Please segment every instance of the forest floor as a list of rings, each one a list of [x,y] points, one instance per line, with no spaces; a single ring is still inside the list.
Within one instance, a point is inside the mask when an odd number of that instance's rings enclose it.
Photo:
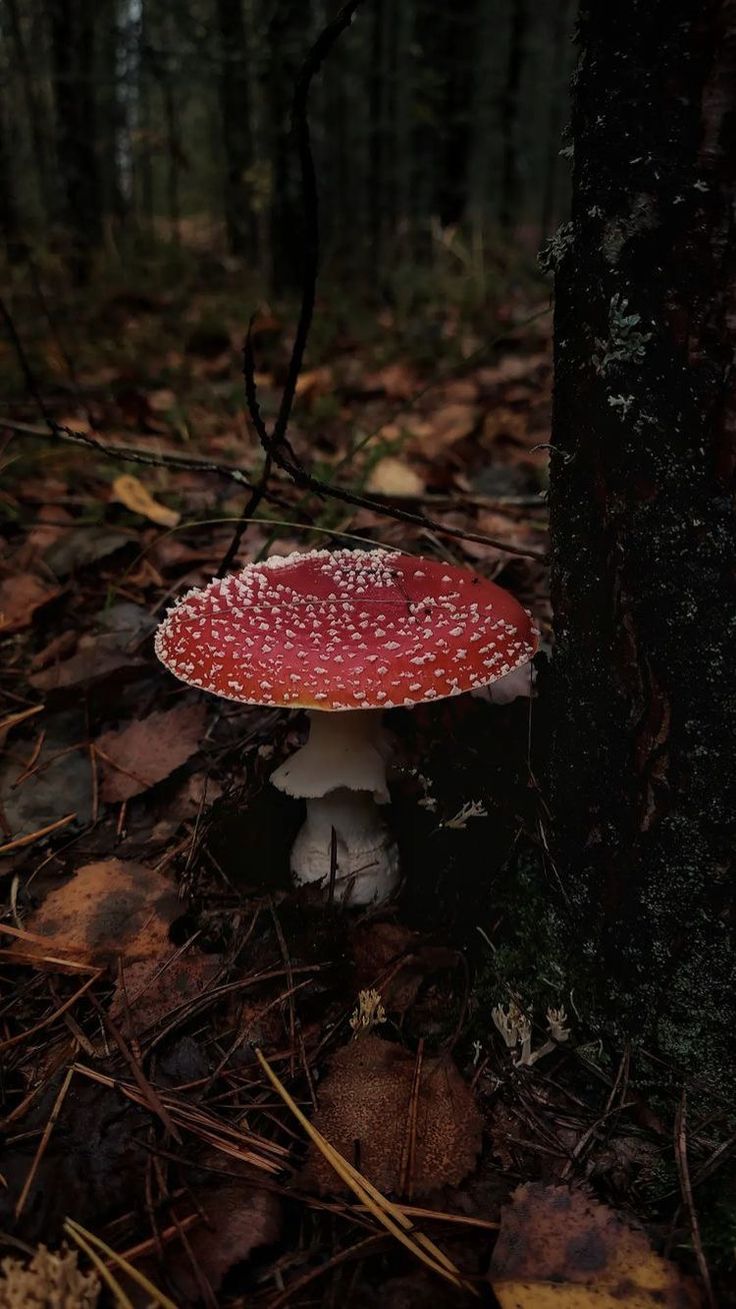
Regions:
[[[288,852],[301,820],[300,805],[269,786],[269,773],[304,734],[299,715],[217,701],[177,682],[156,662],[151,633],[180,592],[209,581],[224,556],[247,495],[232,470],[259,470],[261,455],[242,400],[243,303],[216,278],[207,288],[116,289],[47,315],[19,294],[13,312],[52,419],[93,444],[209,461],[221,471],[139,464],[49,436],[34,398],[20,388],[12,343],[1,353],[4,551],[1,569],[0,780],[2,1151],[1,1253],[21,1258],[38,1243],[90,1244],[135,1305],[425,1307],[483,1302],[534,1308],[551,1282],[568,1305],[571,1284],[636,1305],[708,1303],[668,1255],[702,1276],[736,1234],[693,1228],[692,1189],[718,1170],[707,1122],[692,1125],[633,1077],[630,1052],[604,1050],[559,974],[539,976],[537,908],[550,868],[542,776],[547,737],[543,697],[499,707],[468,697],[392,716],[396,747],[391,786],[404,880],[395,903],[364,913],[316,905],[289,886]],[[300,493],[280,474],[245,536],[239,562],[323,545],[374,543],[466,564],[505,586],[534,611],[542,631],[541,685],[550,644],[545,493],[551,398],[551,316],[544,286],[513,288],[480,327],[450,307],[412,321],[383,307],[352,318],[323,303],[289,434],[299,458],[322,478],[432,517],[436,531]],[[255,317],[253,332],[260,406],[267,421],[276,414],[291,347],[292,319],[269,309]],[[443,534],[449,527],[489,537],[523,553]],[[131,1266],[158,1288],[157,1297],[130,1277]],[[322,1135],[309,1140],[299,1110]]]

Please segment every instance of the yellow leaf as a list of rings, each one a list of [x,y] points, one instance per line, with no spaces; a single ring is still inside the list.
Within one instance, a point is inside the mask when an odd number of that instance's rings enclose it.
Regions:
[[[156,501],[138,478],[129,474],[124,474],[115,478],[113,485],[113,497],[131,511],[140,515],[159,525],[170,528],[176,527],[180,520],[180,514]]]
[[[374,466],[367,483],[367,488],[371,493],[388,496],[422,496],[425,489],[423,481],[414,470],[400,459],[394,456],[385,456]]]
[[[501,1309],[700,1309],[703,1300],[693,1282],[653,1250],[644,1232],[629,1226],[616,1213],[580,1191],[532,1183],[518,1188],[502,1214],[501,1229],[492,1260],[489,1279]]]

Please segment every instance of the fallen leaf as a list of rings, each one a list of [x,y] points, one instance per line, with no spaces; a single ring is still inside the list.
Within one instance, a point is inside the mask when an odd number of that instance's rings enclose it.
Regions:
[[[124,727],[101,735],[95,742],[100,771],[100,798],[107,803],[121,802],[141,793],[161,781],[183,764],[199,749],[208,710],[204,704],[182,701],[170,710],[152,713],[147,718],[132,721]]]
[[[463,403],[476,401],[478,395],[479,387],[477,381],[471,377],[453,379],[446,382],[442,389],[443,399],[448,402],[458,402]]]
[[[483,424],[483,441],[489,443],[500,440],[521,444],[526,444],[528,424],[528,415],[505,406],[501,406],[490,410],[486,413]]]
[[[480,411],[477,405],[465,403],[450,403],[439,408],[427,417],[429,431],[421,439],[421,448],[423,453],[431,456],[467,437],[473,432],[478,422]]]
[[[303,398],[309,395],[322,394],[330,390],[333,384],[332,370],[325,365],[317,368],[300,373],[296,385],[296,395]]]
[[[155,413],[166,413],[172,410],[176,407],[177,401],[176,393],[172,390],[167,388],[161,388],[148,393],[147,398],[150,409]]]
[[[530,354],[506,354],[497,365],[476,369],[475,377],[480,386],[486,389],[492,388],[504,383],[517,381],[528,378],[545,365],[549,367],[551,363],[550,356],[546,351]]]
[[[152,924],[132,940],[124,955],[121,973],[111,1003],[110,1014],[113,1020],[125,1027],[131,1023],[137,1033],[150,1029],[180,1007],[205,992],[221,965],[220,955],[206,954],[193,947],[178,955],[168,937]],[[145,947],[146,952],[137,958],[129,958]]]
[[[370,921],[358,926],[352,935],[351,945],[355,969],[355,989],[378,989],[385,1008],[390,1012],[403,1014],[410,1008],[428,974],[438,969],[451,967],[457,963],[457,954],[449,948],[424,944],[420,936],[399,924]]]
[[[72,573],[75,569],[85,567],[111,555],[131,543],[131,537],[120,532],[80,529],[66,533],[61,539],[53,543],[45,552],[44,561],[54,574],[62,578]]]
[[[197,1188],[197,1203],[203,1221],[187,1232],[187,1241],[191,1254],[190,1258],[179,1243],[167,1260],[167,1268],[177,1293],[177,1299],[187,1303],[201,1303],[201,1291],[191,1263],[196,1265],[209,1284],[212,1291],[217,1292],[230,1268],[246,1259],[255,1248],[275,1242],[281,1231],[281,1211],[278,1199],[274,1194],[245,1184],[226,1183]]]
[[[367,481],[367,490],[374,494],[399,497],[421,497],[425,490],[424,482],[412,468],[402,460],[394,456],[386,456],[375,465]]]
[[[29,932],[48,939],[48,946],[22,941],[26,954],[69,952],[78,960],[102,967],[123,953],[127,960],[158,958],[164,946],[169,948],[168,931],[170,924],[183,912],[175,886],[161,874],[140,864],[113,859],[82,866],[72,878],[50,892],[39,907],[23,924]]]
[[[492,1257],[489,1281],[502,1309],[615,1309],[620,1305],[628,1309],[699,1309],[703,1302],[693,1282],[653,1250],[644,1232],[628,1226],[616,1213],[578,1190],[532,1183],[519,1187],[502,1213],[501,1230]]]
[[[0,582],[0,631],[7,633],[18,631],[29,626],[36,611],[60,594],[60,588],[50,586],[33,573],[19,573]]]
[[[157,502],[138,478],[130,474],[122,474],[115,478],[112,485],[113,497],[134,513],[138,514],[161,526],[172,528],[180,522],[180,513]]]
[[[192,947],[180,954],[169,938],[170,925],[182,914],[184,908],[175,888],[163,875],[141,864],[113,859],[83,866],[70,880],[49,893],[41,905],[23,924],[27,931],[47,940],[47,944],[22,939],[23,954],[71,955],[75,960],[101,967],[112,965],[118,977],[110,1008],[111,1019],[140,1033],[202,993],[220,966],[220,957],[203,953]]]
[[[319,1092],[320,1106],[314,1116],[314,1125],[349,1162],[353,1163],[382,1193],[428,1195],[445,1185],[458,1184],[473,1168],[481,1146],[482,1120],[469,1089],[449,1057],[424,1057],[417,1101],[414,1156],[407,1188],[406,1150],[409,1137],[409,1113],[416,1066],[415,1056],[393,1043],[369,1035],[353,1041],[336,1053]],[[334,1171],[316,1148],[310,1145],[303,1179],[322,1193],[335,1193],[342,1188]]]
[[[26,772],[26,760],[34,758],[34,741],[16,742],[13,754],[0,768],[0,797],[9,839],[16,839],[39,830],[73,812],[79,825],[85,825],[92,817],[92,791],[90,761],[84,743],[84,726],[69,723],[68,734],[62,716],[61,720],[46,720],[46,735],[30,772]]]
[[[148,668],[146,661],[122,648],[118,634],[106,634],[99,636],[87,634],[80,638],[77,652],[70,657],[45,668],[40,672],[34,673],[27,679],[32,687],[45,692],[100,682],[110,677],[134,676]]]
[[[419,387],[415,371],[405,363],[398,362],[388,365],[376,372],[365,376],[361,389],[365,391],[379,390],[384,392],[387,397],[398,400],[411,398]]]

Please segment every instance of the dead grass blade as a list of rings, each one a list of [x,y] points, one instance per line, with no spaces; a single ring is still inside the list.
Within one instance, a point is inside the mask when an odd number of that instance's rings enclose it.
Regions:
[[[64,1231],[84,1252],[93,1264],[111,1291],[121,1309],[134,1309],[134,1306],[108,1267],[108,1263],[112,1262],[151,1297],[152,1309],[180,1309],[173,1301],[151,1283],[149,1279],[126,1260],[104,1243],[101,1239],[73,1220],[68,1218],[64,1224]]]

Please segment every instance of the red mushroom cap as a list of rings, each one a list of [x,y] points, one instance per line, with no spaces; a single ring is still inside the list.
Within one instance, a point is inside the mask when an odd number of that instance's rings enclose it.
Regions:
[[[168,614],[156,633],[155,651],[168,669],[183,681],[231,700],[274,706],[328,710],[379,709],[443,698],[491,683],[532,658],[538,638],[530,616],[508,592],[472,572],[439,562],[378,549],[373,551],[316,551],[272,558],[188,593]]]

